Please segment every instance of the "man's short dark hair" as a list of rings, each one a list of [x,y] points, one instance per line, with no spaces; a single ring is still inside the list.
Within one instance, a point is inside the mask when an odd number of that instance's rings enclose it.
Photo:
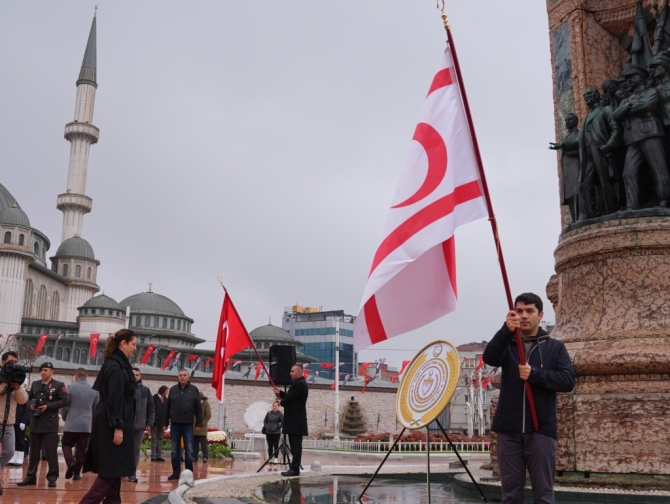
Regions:
[[[164,385],[158,389],[158,394],[160,395],[164,394],[164,392],[168,390],[168,387]]]
[[[132,370],[141,373],[140,369],[137,367],[133,367]]]
[[[529,305],[533,304],[537,308],[538,312],[543,312],[543,303],[540,297],[533,293],[523,293],[516,297],[514,304],[515,308],[519,302]]]
[[[14,357],[18,360],[18,355],[16,352],[12,351],[9,351],[2,354],[1,359],[3,362],[7,360],[9,356],[13,356]]]
[[[87,371],[85,368],[80,368],[77,368],[75,372],[75,376],[79,378],[85,378],[88,376]]]

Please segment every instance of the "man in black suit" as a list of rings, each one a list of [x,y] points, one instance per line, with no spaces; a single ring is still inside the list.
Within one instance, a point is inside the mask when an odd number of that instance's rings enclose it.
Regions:
[[[164,462],[163,453],[163,443],[164,431],[163,422],[164,404],[169,390],[167,386],[162,385],[159,389],[157,394],[153,395],[155,416],[153,425],[151,427],[151,461],[155,461]]]
[[[59,409],[68,406],[69,402],[65,384],[52,378],[54,371],[52,362],[46,362],[41,365],[39,370],[42,380],[33,382],[30,389],[28,402],[32,414],[30,424],[30,458],[27,472],[23,481],[17,483],[17,486],[37,485],[37,472],[40,460],[40,452],[43,443],[46,450],[49,469],[47,475],[48,487],[56,487],[56,481],[59,475],[57,450],[58,446]]]
[[[302,450],[302,438],[308,434],[306,407],[306,403],[308,396],[308,386],[303,374],[303,369],[301,365],[295,364],[291,369],[290,375],[293,382],[291,386],[287,392],[280,391],[274,386],[274,393],[280,400],[280,404],[284,409],[284,419],[282,432],[288,436],[291,451],[293,458],[289,470],[281,473],[284,476],[296,476],[300,475]]]

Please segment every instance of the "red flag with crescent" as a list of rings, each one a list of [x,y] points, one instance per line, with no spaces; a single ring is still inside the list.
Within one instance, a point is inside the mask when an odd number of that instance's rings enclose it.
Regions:
[[[451,51],[447,47],[428,91],[412,141],[409,154],[388,214],[381,241],[374,255],[354,330],[354,352],[359,351],[372,345],[423,326],[455,310],[457,306],[457,289],[454,233],[457,227],[488,215],[473,144],[458,84]]]
[[[205,361],[205,366],[203,367],[207,368],[210,363],[215,359],[213,358],[208,358],[206,362]]]
[[[39,337],[38,343],[35,349],[35,354],[39,355],[43,348],[47,340],[48,336],[48,334],[41,334]]]
[[[361,393],[364,393],[368,384],[376,378],[376,376],[372,376],[366,375],[364,378],[364,385],[361,391]]]
[[[147,348],[143,357],[142,356],[141,364],[146,365],[153,352],[155,349],[155,345],[151,344],[147,347]]]
[[[484,366],[483,355],[478,355],[477,358],[478,358],[478,362],[477,367],[476,367],[474,372],[476,373]]]
[[[253,345],[253,343],[240,318],[227,291],[225,292],[218,330],[216,344],[214,355],[214,366],[212,380],[212,387],[216,389],[216,396],[220,401],[222,396],[223,376],[226,361],[242,350]]]
[[[176,354],[176,350],[172,350],[168,355],[165,360],[165,361],[160,369],[164,371],[167,368],[170,363],[172,359],[175,355]]]
[[[334,363],[321,363],[320,362],[319,367],[325,369],[330,369],[334,367]]]
[[[410,362],[411,361],[407,360],[402,362],[401,368],[398,374],[398,376],[401,376]]]
[[[95,359],[97,354],[97,350],[98,342],[100,338],[100,334],[90,334],[90,343],[89,354],[91,358]]]
[[[371,362],[365,362],[361,364],[359,372],[359,375],[363,375],[368,367],[371,365]]]
[[[197,356],[194,354],[189,354],[187,358],[187,361],[193,361],[197,359]]]

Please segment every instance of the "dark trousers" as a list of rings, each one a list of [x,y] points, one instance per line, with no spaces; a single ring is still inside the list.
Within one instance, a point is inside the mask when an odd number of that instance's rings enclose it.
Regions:
[[[589,145],[585,147],[588,150],[584,176],[582,181],[579,185],[579,206],[580,218],[592,218],[591,201],[591,188],[599,181],[604,200],[604,209],[606,214],[614,213],[617,209],[615,194],[609,176],[609,160],[603,156],[595,145]]]
[[[13,426],[15,433],[15,451],[18,452],[27,453],[28,449],[28,440],[25,435],[25,429],[21,430],[21,429],[18,423]]]
[[[79,504],[99,504],[103,502],[107,504],[120,504],[121,502],[120,492],[121,482],[121,478],[105,478],[98,476],[88,492],[82,499]]]
[[[192,459],[197,462],[200,450],[202,452],[202,456],[205,461],[209,458],[207,439],[207,436],[199,436],[193,435],[193,450]]]
[[[56,480],[59,474],[57,448],[59,439],[57,432],[47,433],[35,433],[31,432],[30,439],[30,458],[26,477],[32,479],[36,480],[37,472],[41,456],[41,446],[43,444],[46,451],[49,470],[47,474],[47,480]]]
[[[637,142],[628,146],[626,154],[625,166],[623,174],[628,208],[639,208],[639,177],[641,169],[646,159],[654,180],[657,200],[667,202],[670,197],[670,181],[663,142],[660,137],[654,137]]]
[[[302,444],[303,436],[289,434],[288,437],[289,442],[292,456],[292,462],[290,468],[296,471],[300,472],[302,453]]]
[[[497,448],[503,497],[502,502],[506,504],[525,504],[524,489],[526,481],[526,467],[529,472],[534,499],[534,504],[554,504],[554,494],[553,485],[555,470],[556,440],[552,438],[536,433],[498,433],[497,440]]]
[[[151,426],[151,459],[153,460],[159,458],[163,456],[163,442],[164,432],[162,426]]]
[[[181,449],[181,441],[183,438],[184,446],[184,456],[185,468],[193,471],[192,457],[193,447],[193,423],[184,424],[172,423],[170,425],[170,437],[172,446],[171,457],[172,466],[173,470],[173,474],[178,475],[181,473],[180,455]]]
[[[272,457],[272,456],[278,448],[281,435],[280,433],[266,433],[266,439],[268,447],[268,458]]]
[[[88,446],[90,438],[90,433],[70,432],[64,432],[61,441],[64,458],[67,466],[70,466],[73,462],[76,466],[73,474],[80,474],[84,463],[86,450]],[[75,449],[74,456],[72,451],[73,447]]]

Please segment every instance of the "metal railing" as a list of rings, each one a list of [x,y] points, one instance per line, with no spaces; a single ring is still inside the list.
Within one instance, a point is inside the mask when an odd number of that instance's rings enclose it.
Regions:
[[[331,450],[338,451],[367,452],[387,452],[392,444],[392,441],[377,441],[373,442],[365,441],[325,440],[303,439],[303,449]],[[453,443],[459,452],[480,452],[488,453],[490,449],[490,441],[476,442],[459,441]],[[426,441],[401,441],[396,446],[393,452],[426,452]],[[232,451],[253,451],[253,439],[243,438],[228,438],[228,444]],[[430,442],[430,451],[438,453],[453,453],[450,444],[445,441]]]

